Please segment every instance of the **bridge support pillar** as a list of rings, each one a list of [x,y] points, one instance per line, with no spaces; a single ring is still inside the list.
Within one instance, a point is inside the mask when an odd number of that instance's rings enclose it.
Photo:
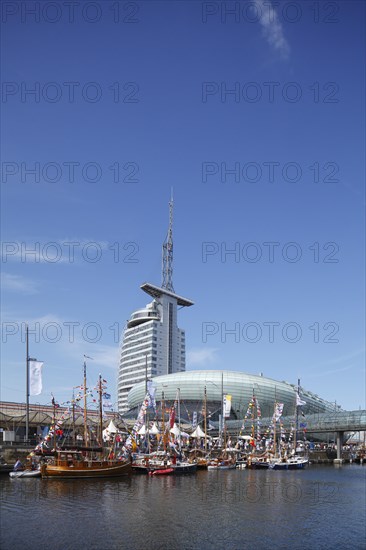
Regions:
[[[336,434],[337,457],[334,461],[335,464],[340,464],[343,462],[342,457],[342,448],[343,436],[343,432],[341,431],[337,431]]]

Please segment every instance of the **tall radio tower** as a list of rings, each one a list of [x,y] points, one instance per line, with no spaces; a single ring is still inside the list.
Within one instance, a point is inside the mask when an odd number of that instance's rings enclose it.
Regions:
[[[171,198],[169,204],[169,226],[167,235],[164,243],[162,249],[162,288],[174,293],[173,280],[172,281],[173,272],[173,196],[171,193]]]

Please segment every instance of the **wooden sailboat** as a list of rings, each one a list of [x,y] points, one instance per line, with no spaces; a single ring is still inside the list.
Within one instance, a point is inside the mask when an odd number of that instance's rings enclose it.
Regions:
[[[298,381],[297,391],[295,397],[295,426],[294,439],[292,453],[290,456],[285,455],[281,457],[281,455],[272,459],[270,462],[270,469],[280,470],[304,469],[308,464],[308,458],[304,456],[300,456],[296,454],[297,441],[298,423],[298,408],[306,403],[300,399],[300,379]]]
[[[171,466],[173,469],[175,474],[186,474],[195,473],[197,469],[197,464],[188,462],[187,460],[182,459],[182,443],[181,439],[182,435],[181,428],[181,424],[180,401],[180,388],[177,388],[178,414],[178,439],[179,457],[178,461],[174,455]]]
[[[99,377],[98,387],[99,401],[99,432],[98,436],[100,447],[89,447],[90,439],[87,426],[87,398],[86,363],[84,360],[84,382],[83,386],[84,394],[84,441],[85,447],[79,448],[57,449],[56,444],[56,440],[54,440],[54,458],[41,466],[41,472],[42,478],[60,479],[77,478],[101,478],[128,475],[131,471],[131,461],[125,459],[105,458],[105,451],[108,450],[103,448],[102,428],[102,403],[103,387],[101,374]]]

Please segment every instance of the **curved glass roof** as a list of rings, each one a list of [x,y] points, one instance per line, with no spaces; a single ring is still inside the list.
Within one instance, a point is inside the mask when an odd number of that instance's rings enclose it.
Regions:
[[[263,416],[270,416],[273,412],[273,405],[276,400],[284,403],[284,415],[294,414],[296,393],[297,386],[288,383],[257,375],[234,371],[204,370],[200,371],[188,371],[153,378],[153,384],[156,389],[155,400],[160,401],[163,395],[165,400],[174,401],[177,395],[177,391],[179,388],[181,400],[199,402],[203,402],[206,387],[206,397],[208,401],[221,403],[222,393],[231,395],[232,409],[242,414],[254,394],[260,403]],[[306,405],[302,407],[303,413],[318,413],[333,410],[334,405],[306,391],[301,389],[300,394]],[[131,389],[128,396],[129,409],[136,407],[143,401],[145,394],[145,383],[141,382]]]

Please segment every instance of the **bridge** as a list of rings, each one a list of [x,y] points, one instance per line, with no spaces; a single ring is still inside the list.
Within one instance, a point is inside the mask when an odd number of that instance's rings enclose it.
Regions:
[[[298,421],[298,428],[300,432],[304,432],[318,438],[326,434],[336,434],[337,452],[337,459],[341,459],[341,451],[343,438],[345,433],[351,433],[355,432],[366,431],[366,409],[362,410],[346,411],[340,410],[331,412],[312,414],[305,417],[299,416]],[[243,434],[251,434],[252,419],[248,418],[245,423],[245,427],[241,431],[242,421],[226,421],[226,427],[229,433],[234,434],[240,431]],[[281,417],[281,421],[284,431],[288,433],[295,423],[294,416],[289,417]],[[264,430],[272,423],[272,418],[260,418],[262,430]],[[212,422],[213,426],[218,429],[218,422]]]

